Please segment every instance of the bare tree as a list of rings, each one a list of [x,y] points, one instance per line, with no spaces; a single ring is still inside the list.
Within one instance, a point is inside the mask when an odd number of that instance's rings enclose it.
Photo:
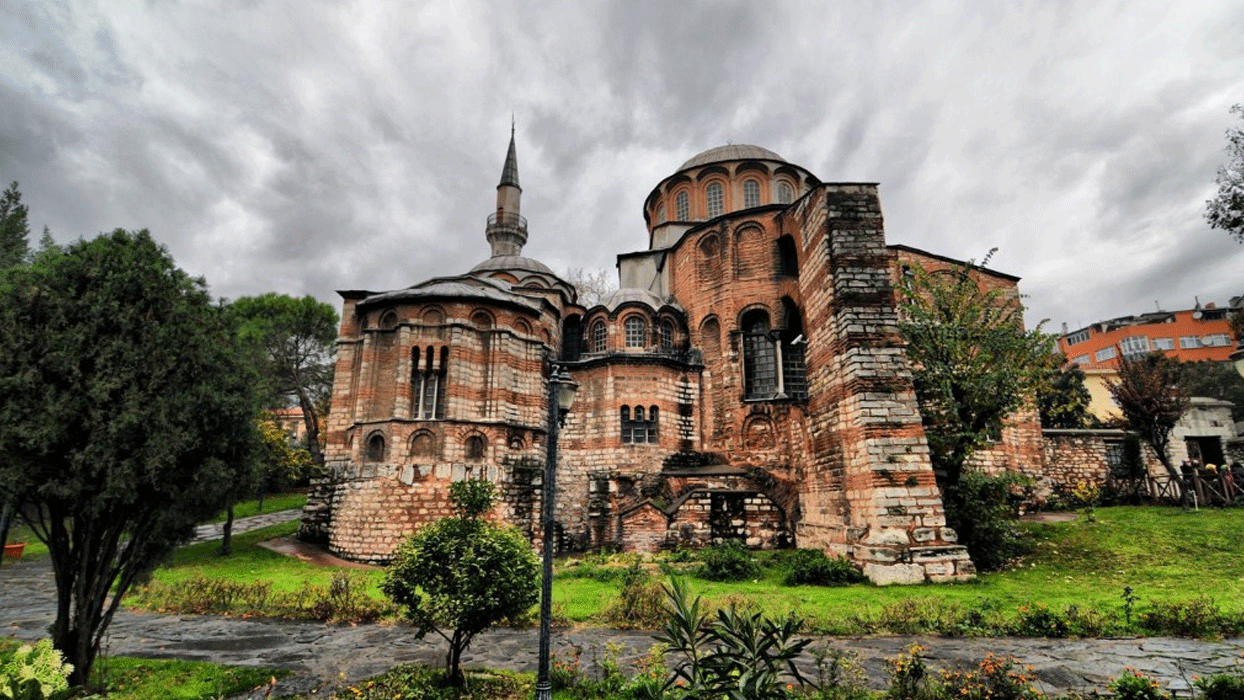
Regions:
[[[585,268],[569,268],[563,278],[576,288],[578,299],[578,303],[584,307],[589,308],[601,302],[608,294],[617,289],[617,285],[612,277],[606,269],[602,268],[589,269]]]

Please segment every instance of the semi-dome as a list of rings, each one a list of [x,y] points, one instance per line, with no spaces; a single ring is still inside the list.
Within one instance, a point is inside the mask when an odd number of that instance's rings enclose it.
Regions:
[[[709,149],[694,156],[682,164],[677,170],[681,171],[690,168],[718,162],[740,160],[765,160],[787,162],[784,158],[769,149],[753,145],[743,144],[730,144]]]
[[[635,288],[621,288],[613,291],[603,298],[599,305],[603,306],[611,312],[615,311],[621,306],[626,303],[636,302],[641,303],[656,311],[667,305],[682,308],[667,299],[648,290]]]

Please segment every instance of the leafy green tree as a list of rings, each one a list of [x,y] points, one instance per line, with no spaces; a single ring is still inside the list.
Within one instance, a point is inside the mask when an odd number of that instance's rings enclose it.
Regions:
[[[28,208],[21,203],[21,194],[18,188],[19,183],[15,181],[0,196],[0,268],[13,266],[24,262],[28,254],[29,225],[27,219]]]
[[[255,454],[255,469],[251,483],[237,483],[226,509],[226,520],[223,526],[220,552],[223,556],[231,554],[231,540],[234,517],[234,505],[238,499],[257,491],[258,499],[258,510],[262,512],[266,494],[281,492],[297,484],[304,485],[315,469],[309,453],[306,449],[292,442],[286,432],[270,418],[265,417],[257,420],[256,425],[259,441]]]
[[[1151,447],[1172,480],[1180,486],[1182,504],[1186,508],[1190,507],[1190,489],[1181,472],[1172,464],[1169,454],[1170,437],[1176,424],[1188,408],[1189,397],[1179,382],[1180,368],[1177,361],[1160,353],[1152,353],[1131,359],[1124,355],[1119,358],[1117,380],[1108,381],[1107,386],[1129,428]]]
[[[953,269],[931,272],[915,267],[899,287],[900,330],[907,343],[907,354],[913,366],[914,384],[935,471],[943,490],[957,483],[971,455],[1001,431],[1005,419],[1033,397],[1050,363],[1052,339],[1039,328],[1025,330],[1022,305],[999,288],[984,288],[977,283],[977,275],[989,259],[988,255],[980,265],[968,261]]]
[[[1225,231],[1239,241],[1244,243],[1244,129],[1236,127],[1226,131],[1228,162],[1219,169],[1216,176],[1218,191],[1213,199],[1207,200],[1205,218],[1211,227]],[[1238,104],[1231,107],[1231,112],[1244,118],[1244,105]]]
[[[272,292],[255,297],[241,297],[228,306],[239,322],[241,338],[249,349],[267,392],[265,403],[268,409],[284,408],[292,400],[302,409],[308,450],[316,466],[323,466],[324,460],[320,437],[320,420],[332,390],[333,358],[337,329],[337,315],[332,307],[309,296],[297,298]]]
[[[1219,361],[1182,362],[1178,367],[1178,384],[1189,397],[1196,396],[1214,398],[1233,402],[1232,415],[1234,421],[1244,421],[1244,380],[1235,369],[1231,362]]]
[[[186,275],[147,232],[117,231],[40,254],[29,266],[12,267],[0,274],[0,484],[24,504],[23,511],[37,537],[48,546],[58,595],[51,638],[74,666],[71,684],[85,684],[107,628],[125,593],[176,546],[192,537],[196,523],[223,507],[232,483],[247,480],[255,441],[253,381],[227,313],[211,301],[203,281]]]
[[[1091,396],[1085,383],[1085,376],[1082,370],[1073,365],[1064,365],[1066,357],[1059,355],[1054,357],[1043,373],[1036,389],[1036,395],[1041,423],[1044,428],[1079,429],[1090,427],[1094,421],[1089,409]]]
[[[449,493],[458,515],[425,526],[399,546],[387,571],[381,590],[403,609],[405,616],[415,625],[417,638],[434,631],[449,643],[446,665],[447,681],[460,687],[465,680],[460,667],[461,655],[476,634],[505,619],[522,615],[537,601],[540,574],[537,560],[529,542],[514,528],[491,524],[481,517],[492,507],[492,484],[481,479],[453,482]]]

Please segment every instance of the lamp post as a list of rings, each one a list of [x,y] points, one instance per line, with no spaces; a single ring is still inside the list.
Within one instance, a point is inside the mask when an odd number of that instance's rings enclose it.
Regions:
[[[542,572],[538,674],[536,686],[536,700],[551,700],[551,684],[549,679],[552,573],[554,526],[554,506],[558,435],[573,402],[577,386],[563,366],[553,365],[548,379],[547,404],[547,437],[545,469],[542,492],[542,516],[543,530],[542,553]]]

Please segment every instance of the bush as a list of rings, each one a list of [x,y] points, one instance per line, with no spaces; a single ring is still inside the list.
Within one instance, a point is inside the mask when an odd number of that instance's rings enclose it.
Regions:
[[[643,628],[650,629],[659,626],[668,615],[668,609],[664,603],[665,595],[661,585],[642,566],[639,562],[635,561],[631,566],[624,569],[617,569],[623,574],[618,600],[610,604],[604,613],[605,621],[614,626],[622,628]]]
[[[839,557],[828,557],[823,550],[815,549],[798,549],[789,559],[788,568],[783,579],[783,585],[789,586],[806,585],[831,586],[844,586],[868,580],[849,560]]]
[[[965,671],[941,671],[941,684],[944,695],[950,698],[963,698],[987,700],[1036,700],[1042,696],[1032,684],[1036,679],[1029,669],[1017,670],[1015,658],[1007,656],[1000,656],[990,653],[980,662],[975,670]]]
[[[1237,675],[1223,674],[1217,674],[1209,677],[1195,678],[1194,683],[1195,687],[1200,691],[1202,700],[1239,700],[1244,697],[1244,675]]]
[[[960,544],[966,546],[977,569],[983,571],[1001,570],[1012,560],[1024,553],[1026,547],[1016,527],[1022,497],[1016,494],[1029,484],[1029,480],[1022,475],[1010,473],[993,476],[973,471],[965,471],[957,484],[948,487],[945,502],[947,523],[957,531]]]
[[[1110,684],[1110,688],[1116,700],[1167,700],[1172,697],[1168,692],[1162,690],[1157,680],[1133,669],[1128,669],[1125,673]]]
[[[1141,614],[1139,618],[1140,626],[1156,634],[1186,637],[1205,638],[1215,638],[1238,633],[1241,626],[1241,621],[1238,616],[1234,617],[1225,614],[1211,598],[1201,596],[1190,600],[1170,603],[1154,602],[1150,610]]]
[[[703,579],[722,582],[739,581],[758,578],[762,570],[744,544],[738,540],[727,540],[719,544],[702,550],[700,557],[702,562],[701,566],[696,569],[695,575]]]
[[[73,667],[66,663],[60,652],[53,647],[50,639],[42,639],[34,645],[21,645],[8,660],[0,662],[0,697],[16,700],[57,700],[68,697],[68,679]]]

